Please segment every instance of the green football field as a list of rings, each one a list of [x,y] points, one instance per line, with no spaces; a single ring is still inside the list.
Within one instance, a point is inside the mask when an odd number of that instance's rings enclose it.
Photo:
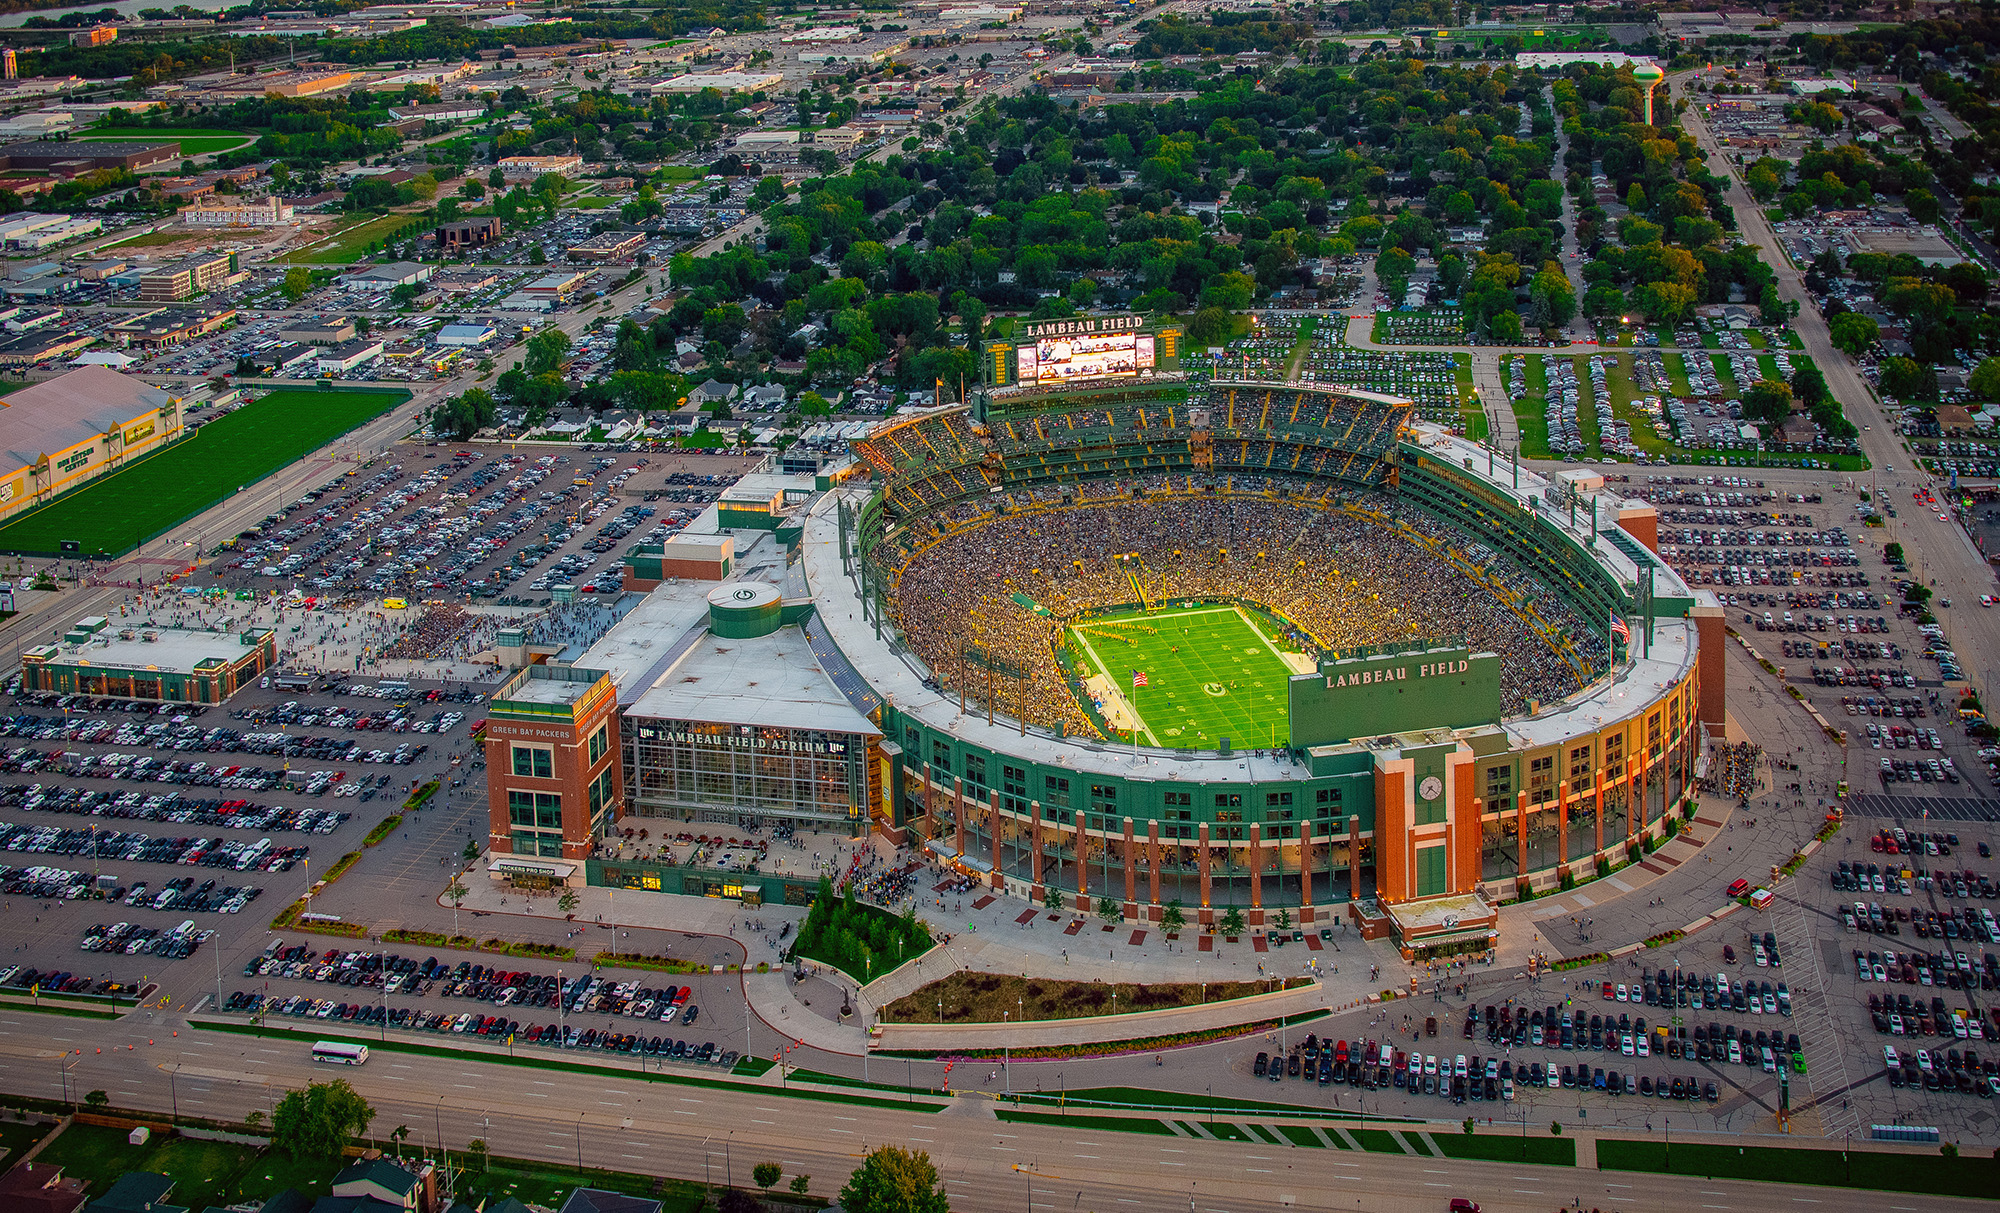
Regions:
[[[346,391],[282,388],[201,427],[193,436],[61,496],[48,505],[0,526],[0,551],[37,555],[59,555],[64,541],[78,541],[83,555],[118,555],[402,403],[410,398],[408,391]]]
[[[1070,631],[1091,669],[1101,674],[1135,706],[1143,741],[1167,748],[1215,749],[1226,736],[1234,748],[1266,748],[1288,743],[1287,681],[1292,672],[1271,640],[1247,612],[1231,606],[1209,605],[1112,616],[1072,625]],[[1147,685],[1135,690],[1131,682],[1135,668],[1147,674]]]

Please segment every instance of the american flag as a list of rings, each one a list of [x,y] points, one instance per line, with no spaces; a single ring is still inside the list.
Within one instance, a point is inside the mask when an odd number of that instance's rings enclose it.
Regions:
[[[1148,685],[1147,675],[1142,670],[1134,669],[1132,672],[1132,680],[1134,689]]]
[[[1623,619],[1613,614],[1610,620],[1610,630],[1622,638],[1629,644],[1631,640],[1630,631]]]

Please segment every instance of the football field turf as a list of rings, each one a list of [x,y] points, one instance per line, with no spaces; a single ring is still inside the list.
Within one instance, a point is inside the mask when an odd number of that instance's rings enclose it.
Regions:
[[[1288,743],[1287,681],[1292,671],[1267,636],[1243,610],[1230,606],[1210,605],[1104,617],[1071,626],[1090,666],[1136,706],[1141,736],[1147,743],[1170,748],[1215,749],[1227,737],[1234,748],[1264,748]],[[1148,685],[1133,689],[1133,670],[1145,672]]]

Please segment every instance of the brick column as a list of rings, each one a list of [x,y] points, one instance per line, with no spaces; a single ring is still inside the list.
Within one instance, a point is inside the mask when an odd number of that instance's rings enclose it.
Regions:
[[[1039,895],[1043,879],[1043,848],[1041,807],[1038,801],[1030,801],[1031,823],[1031,878],[1035,891]]]
[[[1200,905],[1203,911],[1210,907],[1212,887],[1211,878],[1211,865],[1209,849],[1210,831],[1210,823],[1202,822],[1198,828],[1198,861],[1199,871]]]
[[[1088,837],[1086,829],[1086,813],[1082,810],[1075,810],[1074,821],[1077,838],[1076,852],[1077,856],[1076,874],[1078,903],[1081,910],[1088,913],[1089,905],[1087,890],[1087,861]]]
[[[989,878],[989,886],[997,889],[1004,887],[1004,881],[1002,861],[1002,814],[998,791],[990,792],[991,856],[992,868]]]
[[[1377,766],[1374,772],[1375,789],[1378,896],[1386,905],[1408,900],[1412,895],[1410,812],[1405,800],[1409,772],[1399,770],[1392,772]]]
[[[963,788],[963,781],[961,777],[953,777],[953,793],[955,809],[956,833],[956,849],[961,859],[965,857],[968,839],[966,803]]]
[[[1156,906],[1160,905],[1160,874],[1161,854],[1159,836],[1159,825],[1156,818],[1148,821],[1147,834],[1147,852],[1149,871],[1149,904]]]
[[[1124,845],[1124,900],[1129,908],[1135,903],[1136,893],[1136,844],[1134,840],[1134,823],[1131,817],[1125,817],[1123,823]]]
[[[1358,901],[1361,895],[1360,858],[1360,835],[1358,815],[1350,815],[1347,820],[1347,833],[1350,863],[1350,901]]]
[[[1261,889],[1261,873],[1263,853],[1261,842],[1261,825],[1254,823],[1249,826],[1249,865],[1251,873],[1251,905],[1253,909],[1262,909]]]

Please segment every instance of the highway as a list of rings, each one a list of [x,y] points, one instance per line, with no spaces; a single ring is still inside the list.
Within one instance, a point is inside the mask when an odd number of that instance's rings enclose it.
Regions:
[[[268,1114],[284,1090],[336,1076],[348,1079],[374,1105],[377,1136],[407,1124],[410,1148],[462,1150],[475,1137],[499,1155],[708,1181],[746,1183],[751,1165],[768,1160],[812,1177],[812,1193],[829,1198],[867,1150],[886,1143],[927,1151],[938,1166],[955,1211],[1174,1209],[1186,1205],[1199,1213],[1259,1213],[1298,1208],[1440,1211],[1450,1197],[1467,1196],[1494,1213],[1545,1213],[1574,1201],[1612,1213],[1683,1213],[1692,1202],[1708,1213],[1760,1213],[1799,1206],[1802,1213],[1917,1213],[1892,1195],[1814,1188],[1808,1197],[1754,1183],[1684,1178],[1668,1186],[1627,1174],[1107,1131],[1096,1121],[1082,1127],[1002,1122],[984,1095],[958,1096],[941,1112],[867,1107],[787,1097],[774,1088],[743,1093],[377,1051],[363,1067],[330,1071],[307,1060],[308,1033],[270,1039],[194,1030],[166,1017],[102,1022],[40,1015],[0,1009],[9,1042],[0,1047],[0,1080],[17,1093],[60,1099],[103,1088],[116,1106],[238,1120],[253,1109]],[[1973,1208],[1974,1202],[1925,1197],[1924,1213]],[[1438,1135],[1461,1132],[1454,1122],[1413,1127]],[[63,1049],[82,1049],[66,1078],[60,1068]]]

